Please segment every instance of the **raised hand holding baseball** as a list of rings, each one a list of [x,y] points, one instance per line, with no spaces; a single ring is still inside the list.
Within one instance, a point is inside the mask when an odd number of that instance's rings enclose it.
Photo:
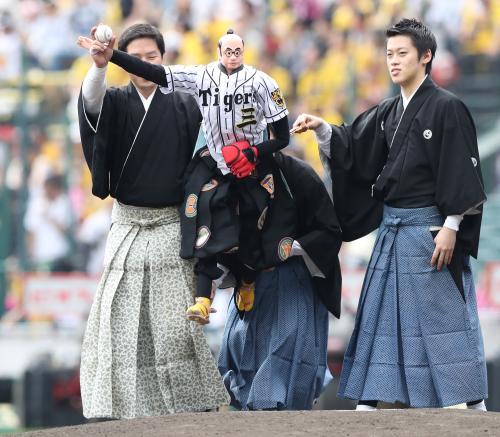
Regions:
[[[107,65],[108,62],[111,58],[113,52],[112,50],[116,39],[109,27],[110,26],[102,25],[92,27],[90,34],[91,38],[79,36],[77,41],[77,45],[88,50],[94,61],[97,67],[101,68]],[[111,32],[111,38],[105,42],[99,40],[107,38]],[[99,30],[100,28],[105,30]],[[100,39],[97,38],[98,35]]]
[[[94,36],[96,40],[102,43],[109,43],[113,35],[112,29],[107,25],[103,24],[99,24],[95,30],[94,32]]]

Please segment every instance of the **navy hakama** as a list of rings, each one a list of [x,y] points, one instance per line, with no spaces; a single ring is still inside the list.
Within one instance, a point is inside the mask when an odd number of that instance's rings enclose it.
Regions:
[[[297,410],[310,409],[315,398],[319,397],[324,387],[332,378],[327,365],[328,311],[315,292],[310,275],[301,258],[294,257],[270,271],[262,272],[257,276],[254,308],[240,319],[235,306],[231,304],[226,325],[219,360],[219,369],[232,398],[232,405],[243,410],[278,409]]]
[[[444,220],[436,207],[405,209],[385,206],[383,219],[364,281],[354,331],[345,355],[338,396],[360,400],[398,401],[413,407],[444,407],[487,397],[487,378],[481,330],[478,319],[474,284],[467,255],[463,257],[463,270],[464,300],[447,267],[438,272],[430,263],[435,244],[429,227],[442,225]]]

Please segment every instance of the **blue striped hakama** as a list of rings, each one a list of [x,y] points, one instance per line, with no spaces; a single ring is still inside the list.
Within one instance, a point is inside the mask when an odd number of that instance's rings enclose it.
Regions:
[[[478,318],[474,285],[468,256],[464,256],[463,280],[465,293],[465,302],[446,267],[439,271],[429,263],[435,246],[430,230],[430,226],[442,226],[444,220],[436,207],[404,209],[385,206],[383,218],[361,292],[354,330],[344,360],[338,396],[359,400],[398,401],[413,407],[444,407],[487,397],[487,381],[482,336]]]
[[[332,378],[327,366],[328,312],[314,291],[310,275],[301,258],[293,257],[273,270],[261,273],[257,276],[254,308],[246,314],[241,320],[233,303],[230,307],[219,358],[219,368],[232,399],[232,405],[238,409],[247,410],[274,409],[301,410],[310,409],[315,398],[319,397],[324,387]]]

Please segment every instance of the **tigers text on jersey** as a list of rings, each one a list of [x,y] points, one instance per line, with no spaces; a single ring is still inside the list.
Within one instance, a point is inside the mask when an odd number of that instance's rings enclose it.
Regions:
[[[288,114],[285,102],[276,82],[268,75],[252,67],[243,65],[228,76],[217,61],[207,65],[189,66],[177,65],[165,66],[168,85],[160,88],[162,92],[167,93],[176,91],[189,93],[195,97],[203,117],[202,127],[209,151],[224,175],[230,172],[220,151],[223,146],[242,140],[247,140],[252,145],[257,145],[263,141],[263,133],[267,125],[284,117]]]

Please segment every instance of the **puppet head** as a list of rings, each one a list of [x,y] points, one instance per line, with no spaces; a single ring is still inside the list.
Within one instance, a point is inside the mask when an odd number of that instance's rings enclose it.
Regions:
[[[219,60],[226,69],[229,75],[243,64],[244,40],[231,29],[229,29],[226,34],[219,39],[218,46],[218,56]]]

